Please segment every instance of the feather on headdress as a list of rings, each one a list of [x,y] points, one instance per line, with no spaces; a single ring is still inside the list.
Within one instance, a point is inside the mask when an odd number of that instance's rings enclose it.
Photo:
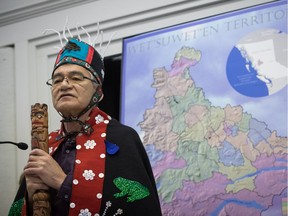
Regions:
[[[97,35],[92,42],[90,35],[82,25],[81,28],[87,36],[89,42],[84,42],[80,36],[78,24],[77,26],[76,24],[77,38],[74,38],[68,26],[68,19],[67,19],[63,29],[62,36],[61,33],[53,29],[46,29],[44,34],[48,31],[52,31],[58,34],[61,45],[59,52],[56,59],[53,72],[55,71],[55,69],[64,64],[77,64],[89,70],[95,78],[100,85],[102,85],[104,78],[104,63],[103,61],[105,53],[111,41],[114,34],[112,34],[104,49],[103,48],[103,31],[100,31],[99,23],[98,21],[98,26]],[[99,43],[99,47],[98,52],[95,47],[98,38],[100,34],[101,38]],[[66,38],[66,31],[68,32],[70,39]],[[63,43],[63,38],[66,42],[65,46]]]

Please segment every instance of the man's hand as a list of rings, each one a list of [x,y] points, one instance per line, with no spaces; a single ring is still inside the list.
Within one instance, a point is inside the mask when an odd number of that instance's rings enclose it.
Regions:
[[[24,169],[24,173],[26,177],[27,184],[27,188],[29,191],[29,187],[34,192],[39,189],[48,189],[48,187],[55,188],[53,189],[59,190],[62,184],[66,177],[66,175],[63,171],[61,167],[59,165],[49,154],[44,151],[40,149],[35,149],[33,150],[32,150],[29,156],[28,162]]]

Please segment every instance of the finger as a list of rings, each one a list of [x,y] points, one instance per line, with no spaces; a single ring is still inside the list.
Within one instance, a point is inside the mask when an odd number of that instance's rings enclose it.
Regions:
[[[31,175],[38,176],[39,171],[38,170],[37,168],[28,168],[24,170],[24,174],[27,175]]]
[[[38,161],[42,160],[40,161],[45,161],[47,162],[51,157],[50,155],[45,152],[41,150],[39,151],[35,151],[30,154],[28,160],[28,162]]]
[[[28,182],[27,183],[27,188],[30,195],[31,193],[31,195],[35,193],[38,190],[49,190],[49,187],[45,184],[42,182],[38,182],[30,181]]]
[[[24,168],[24,171],[27,172],[27,170],[32,169],[39,168],[41,165],[39,163],[35,162],[28,162]]]
[[[33,149],[30,153],[29,155],[40,156],[42,156],[48,154],[44,151],[40,149],[36,148],[37,149]]]
[[[39,156],[35,155],[29,155],[28,159],[28,163],[31,162],[33,162],[34,160],[34,162],[38,160],[39,160]]]
[[[45,169],[46,171],[44,164],[40,162],[41,163],[35,162],[29,162],[24,168],[24,174],[27,175],[34,175],[39,176],[39,177],[45,173]]]
[[[31,175],[25,175],[26,181],[27,182],[44,183],[43,182],[41,179],[42,178],[37,177],[39,176]]]

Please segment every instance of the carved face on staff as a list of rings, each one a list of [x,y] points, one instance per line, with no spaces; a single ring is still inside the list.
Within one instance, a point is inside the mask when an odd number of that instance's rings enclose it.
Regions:
[[[31,106],[31,118],[32,128],[31,133],[32,139],[31,141],[32,149],[37,148],[43,149],[43,150],[47,151],[48,145],[47,146],[48,136],[48,113],[47,108],[48,108],[46,104],[42,104],[36,103],[37,104]]]
[[[47,111],[47,106],[46,104],[42,104],[36,103],[35,105],[31,106],[31,114],[32,130],[37,127],[49,128],[48,127],[48,122],[47,120],[48,116]]]

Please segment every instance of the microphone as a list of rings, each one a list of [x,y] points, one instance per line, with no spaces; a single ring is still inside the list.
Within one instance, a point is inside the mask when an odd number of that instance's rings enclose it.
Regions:
[[[23,150],[26,150],[28,147],[29,146],[25,143],[21,142],[17,143],[9,141],[0,141],[0,144],[9,144],[7,143],[15,145],[20,149]]]

